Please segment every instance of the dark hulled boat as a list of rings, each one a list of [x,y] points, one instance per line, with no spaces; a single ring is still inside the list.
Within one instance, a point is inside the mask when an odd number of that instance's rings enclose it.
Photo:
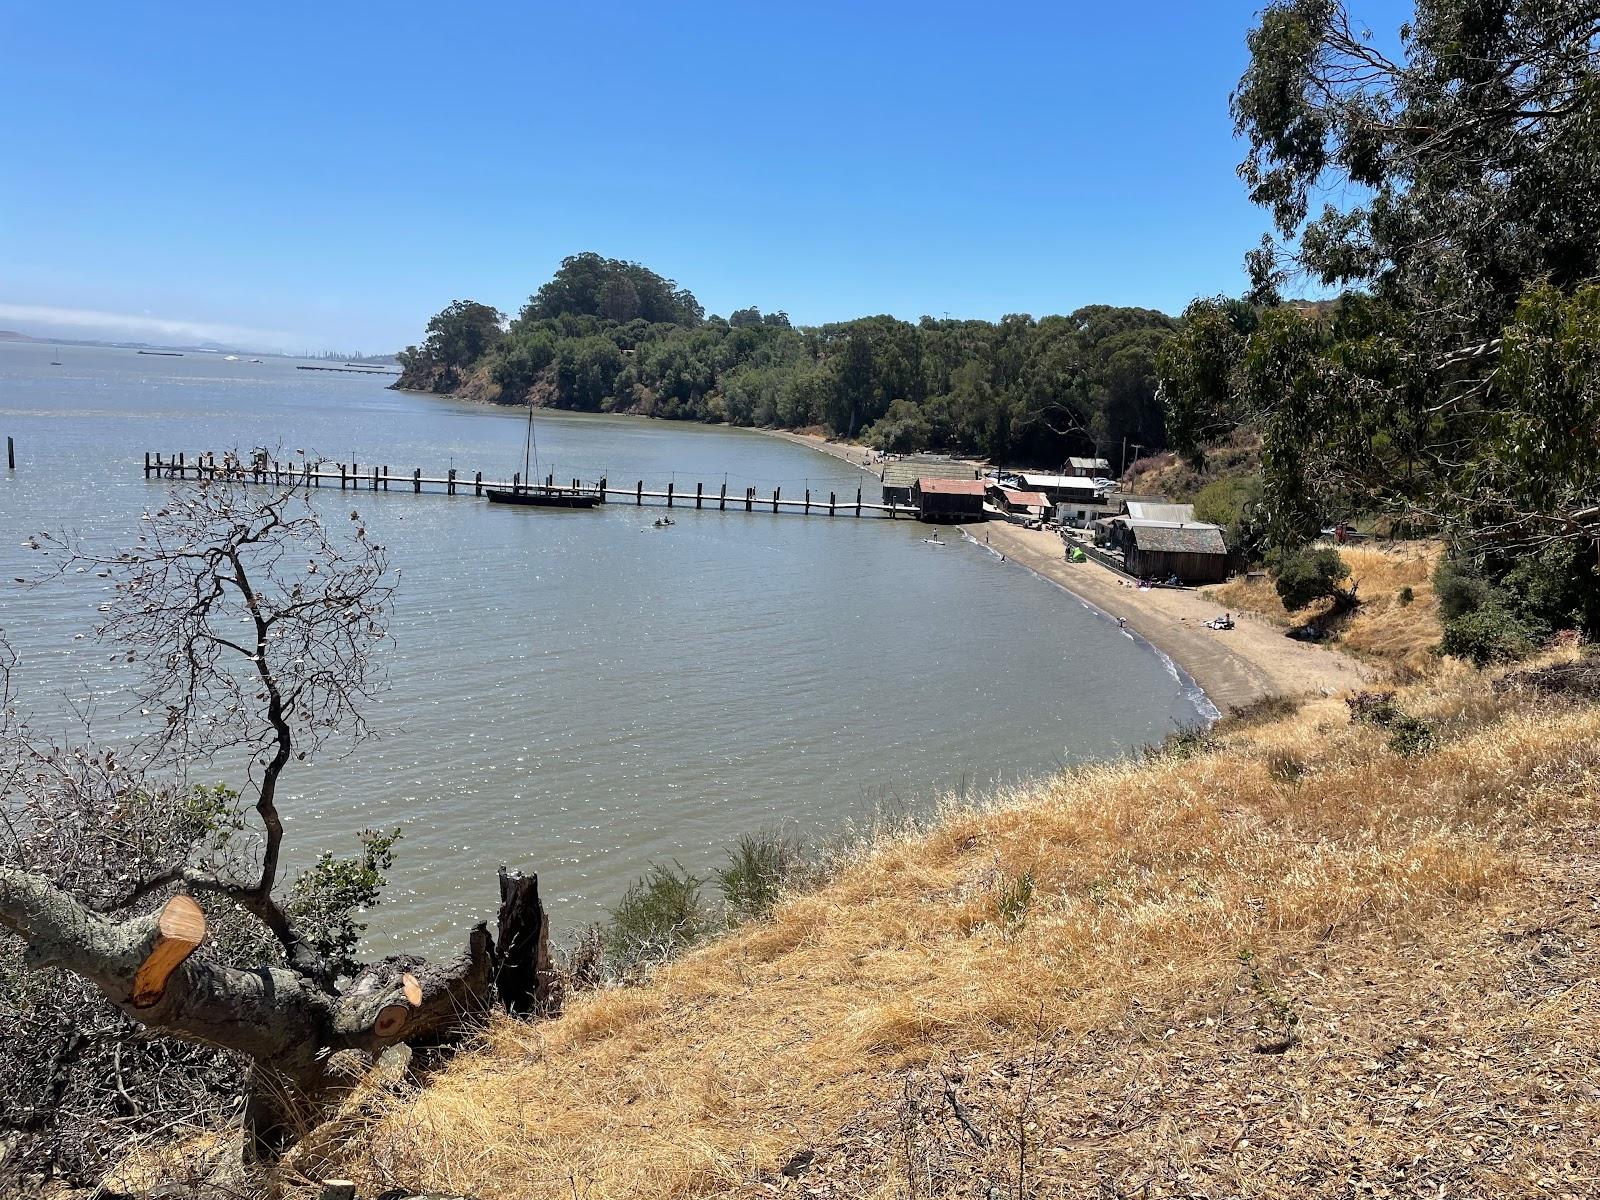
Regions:
[[[533,407],[530,402],[528,413],[528,425],[525,443],[524,471],[512,488],[485,488],[489,502],[537,507],[569,509],[591,509],[604,500],[603,494],[598,488],[592,492],[584,491],[575,486],[570,488],[548,484],[532,485],[522,481],[536,477],[530,471],[537,471],[537,454],[533,423]]]
[[[540,485],[535,487],[486,488],[485,493],[491,502],[497,503],[556,508],[586,509],[595,507],[600,501],[599,493],[577,492],[567,489]]]

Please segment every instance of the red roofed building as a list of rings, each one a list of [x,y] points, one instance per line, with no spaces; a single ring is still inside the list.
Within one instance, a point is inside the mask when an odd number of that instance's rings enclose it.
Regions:
[[[918,511],[919,520],[926,522],[949,522],[980,521],[984,519],[983,506],[986,485],[978,479],[952,479],[920,478],[912,485],[911,498]]]
[[[1049,499],[1042,492],[1010,489],[991,482],[988,486],[988,499],[1004,513],[1035,519],[1043,519],[1052,511]]]

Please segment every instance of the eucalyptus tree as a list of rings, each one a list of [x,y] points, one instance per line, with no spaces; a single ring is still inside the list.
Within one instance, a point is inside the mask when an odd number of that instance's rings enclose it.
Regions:
[[[1159,371],[1173,435],[1190,454],[1240,422],[1261,428],[1274,541],[1289,545],[1353,505],[1387,510],[1447,531],[1473,554],[1593,542],[1597,529],[1595,464],[1600,434],[1590,289],[1600,274],[1600,5],[1585,0],[1419,0],[1413,20],[1385,39],[1360,26],[1341,0],[1274,0],[1249,36],[1250,62],[1231,101],[1236,127],[1250,149],[1239,170],[1252,198],[1270,212],[1276,232],[1248,256],[1255,313],[1221,302],[1198,302],[1161,356]],[[1280,305],[1279,295],[1291,282],[1343,293],[1333,305]]]

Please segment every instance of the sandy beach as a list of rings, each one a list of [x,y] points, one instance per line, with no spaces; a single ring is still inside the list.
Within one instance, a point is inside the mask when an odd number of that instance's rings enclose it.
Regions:
[[[762,429],[759,432],[804,446],[861,468],[876,478],[877,473],[874,468],[865,464],[865,460],[870,451],[863,445],[830,441],[819,435],[784,430]]]
[[[1096,562],[1066,563],[1063,544],[1055,532],[1031,530],[999,520],[962,527],[978,541],[986,541],[1010,560],[1054,582],[1087,603],[1126,623],[1126,627],[1155,646],[1190,675],[1222,713],[1267,696],[1341,691],[1361,686],[1367,673],[1358,661],[1336,651],[1287,639],[1280,628],[1245,614],[1234,613],[1235,628],[1223,632],[1203,626],[1222,610],[1196,591],[1160,588],[1143,591]],[[863,446],[828,441],[818,435],[769,430],[763,431],[861,467],[867,451]]]
[[[1096,562],[1066,563],[1063,544],[1055,532],[1029,530],[1000,520],[963,527],[977,540],[984,541],[1013,561],[1054,582],[1113,617],[1123,618],[1128,628],[1158,648],[1191,675],[1222,712],[1270,695],[1336,692],[1362,685],[1365,669],[1352,658],[1333,650],[1285,638],[1282,629],[1245,614],[1234,613],[1235,628],[1224,631],[1208,629],[1203,624],[1220,613],[1219,605],[1194,591],[1162,588],[1142,590]]]

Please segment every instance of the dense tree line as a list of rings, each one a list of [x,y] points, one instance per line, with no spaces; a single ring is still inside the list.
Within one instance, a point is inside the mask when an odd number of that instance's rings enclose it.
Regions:
[[[402,351],[403,387],[444,392],[470,390],[501,402],[767,427],[814,428],[894,451],[949,450],[1046,465],[1097,449],[1116,462],[1123,444],[1153,448],[1165,445],[1163,418],[1155,387],[1155,357],[1176,322],[1152,310],[1091,306],[1061,317],[1008,316],[997,322],[924,318],[915,324],[885,315],[797,329],[783,312],[764,314],[754,307],[708,318],[691,292],[641,266],[587,253],[569,257],[511,321],[488,305],[457,301],[429,321],[425,344]]]
[[[1334,0],[1274,0],[1248,38],[1251,60],[1232,101],[1238,131],[1250,148],[1240,173],[1277,230],[1246,258],[1254,284],[1248,297],[1197,300],[1161,353],[1160,371],[1173,443],[1196,461],[1215,443],[1247,429],[1261,438],[1258,527],[1278,556],[1292,554],[1328,522],[1360,514],[1447,537],[1452,553],[1439,589],[1451,621],[1445,642],[1484,660],[1559,628],[1600,629],[1600,121],[1600,14],[1592,0],[1432,0],[1418,5],[1393,57]],[[1278,299],[1288,283],[1309,283],[1339,294],[1338,302],[1313,308]],[[1348,206],[1312,210],[1314,196],[1358,197]]]

